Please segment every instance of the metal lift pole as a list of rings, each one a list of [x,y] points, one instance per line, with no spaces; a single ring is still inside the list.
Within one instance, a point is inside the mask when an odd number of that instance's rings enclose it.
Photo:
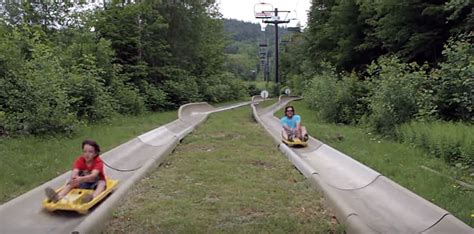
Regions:
[[[275,8],[274,11],[272,11],[274,14],[274,19],[272,20],[264,20],[265,24],[266,23],[274,24],[275,26],[275,72],[275,81],[278,85],[280,81],[279,78],[279,55],[278,46],[279,41],[278,34],[278,25],[284,23],[288,23],[291,21],[289,20],[279,20],[278,15],[279,12],[285,12],[289,13],[289,11],[278,11],[278,8]]]
[[[275,81],[278,85],[279,83],[279,48],[278,27],[278,23],[275,23]],[[275,8],[274,13],[276,17],[276,21],[278,21],[278,8]]]

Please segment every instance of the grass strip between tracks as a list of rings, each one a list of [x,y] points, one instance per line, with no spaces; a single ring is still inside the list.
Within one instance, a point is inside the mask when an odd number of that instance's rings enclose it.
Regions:
[[[312,188],[307,180],[292,165],[285,156],[281,154],[263,128],[253,121],[249,107],[243,107],[238,109],[214,114],[185,139],[163,163],[148,175],[131,190],[121,206],[114,211],[113,219],[106,224],[106,233],[122,232],[131,233],[168,232],[186,233],[205,232],[247,232],[286,233],[290,232],[305,233],[329,233],[340,232],[344,228],[337,224],[330,212],[326,209],[322,196]],[[266,101],[263,105],[270,104]]]

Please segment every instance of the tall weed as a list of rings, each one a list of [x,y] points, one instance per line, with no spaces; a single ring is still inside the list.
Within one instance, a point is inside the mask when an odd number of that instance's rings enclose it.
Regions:
[[[397,128],[397,137],[401,141],[426,150],[428,154],[438,158],[442,158],[446,162],[451,165],[455,165],[459,167],[470,168],[470,170],[474,170],[474,135],[472,134],[474,131],[474,126],[469,124],[448,122],[411,122],[402,125]]]

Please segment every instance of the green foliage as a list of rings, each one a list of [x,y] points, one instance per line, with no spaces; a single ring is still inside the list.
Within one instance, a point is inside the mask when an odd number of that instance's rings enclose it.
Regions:
[[[337,83],[336,76],[334,71],[324,71],[306,83],[306,89],[304,92],[304,99],[310,109],[315,110],[320,118],[326,121],[331,122],[336,122],[337,116],[338,116],[337,101],[334,97],[336,92],[338,91],[337,87]]]
[[[317,75],[307,83],[307,88],[304,93],[305,100],[311,109],[316,110],[319,116],[326,121],[337,123],[358,123],[361,118],[368,110],[368,104],[366,98],[368,90],[365,83],[358,80],[355,74],[343,75],[338,79],[333,67],[327,67],[321,74]]]
[[[2,89],[7,98],[4,102],[2,107],[5,111],[5,115],[4,128],[9,132],[14,132],[40,134],[52,132],[68,132],[72,131],[76,122],[71,107],[71,102],[65,90],[66,83],[65,82],[64,71],[59,65],[59,61],[53,50],[42,44],[38,44],[33,47],[32,59],[26,62],[20,71],[13,71],[13,73],[2,79]]]
[[[179,69],[171,69],[169,75],[170,79],[164,81],[163,86],[163,90],[166,90],[167,96],[167,102],[170,107],[177,107],[186,103],[200,101],[201,97],[196,77],[192,76],[187,72],[183,70]]]
[[[224,64],[224,68],[228,71],[245,80],[253,80],[254,78],[252,71],[255,71],[255,64],[257,64],[258,63],[257,56],[251,56],[250,57],[248,53],[240,53],[238,54],[229,54],[228,53],[226,62]],[[253,54],[257,54],[255,49],[255,53],[251,53]]]
[[[380,58],[377,63],[372,64],[368,71],[377,71],[377,74],[371,78],[371,82],[370,89],[372,94],[369,98],[370,113],[368,117],[368,122],[372,128],[379,133],[391,135],[396,125],[406,122],[412,119],[418,111],[417,99],[419,99],[418,94],[420,90],[422,81],[426,76],[424,72],[415,63],[407,64],[400,62],[396,57]]]
[[[238,99],[244,96],[248,96],[248,92],[246,89],[243,81],[238,79],[231,73],[223,73],[210,76],[209,78],[200,80],[200,84],[203,96],[205,101],[214,102],[214,103],[221,102]]]
[[[68,84],[67,91],[68,95],[71,100],[71,107],[76,113],[77,118],[80,120],[86,120],[90,122],[101,120],[110,116],[114,111],[112,103],[113,103],[113,99],[104,86],[104,81],[100,78],[99,74],[101,71],[94,66],[94,61],[90,61],[89,65],[86,64],[73,67],[68,80],[67,79]]]
[[[448,44],[445,47],[443,54],[447,60],[439,64],[439,68],[434,71],[432,75],[434,81],[433,88],[435,99],[435,103],[441,117],[448,120],[457,120],[474,121],[474,48],[472,45],[472,40],[457,40],[459,41],[450,40]]]
[[[139,86],[140,86],[141,93],[143,94],[145,102],[147,108],[153,111],[156,111],[163,110],[166,105],[166,92],[165,92],[160,88],[156,86],[152,85],[147,82],[142,80]]]
[[[115,85],[113,91],[113,96],[117,103],[117,111],[122,114],[131,114],[136,115],[144,112],[145,108],[145,104],[144,99],[139,93],[137,89],[123,84]],[[150,101],[155,100],[151,97]],[[151,92],[150,96],[154,94]]]
[[[317,69],[322,61],[326,60],[332,63],[340,70],[352,71],[365,69],[365,65],[369,64],[380,56],[393,54],[399,57],[403,62],[412,62],[436,64],[441,60],[443,46],[449,37],[472,32],[474,25],[474,15],[472,11],[474,4],[470,1],[464,1],[390,0],[383,1],[369,0],[312,0],[306,35],[308,45],[306,54],[312,62],[312,66]]]
[[[253,82],[252,82],[247,83],[246,88],[248,92],[249,95],[251,96],[260,95],[260,94],[262,90],[263,89],[258,88],[256,84]]]
[[[447,163],[461,167],[470,168],[470,170],[474,170],[474,137],[472,133],[474,130],[474,126],[467,124],[447,122],[413,122],[404,124],[397,128],[397,136],[399,140],[421,148],[427,151],[428,155],[444,159]]]

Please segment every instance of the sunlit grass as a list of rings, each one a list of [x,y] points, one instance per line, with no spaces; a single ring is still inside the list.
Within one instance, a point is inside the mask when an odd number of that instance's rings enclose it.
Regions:
[[[74,135],[70,136],[40,137],[28,136],[13,138],[0,138],[0,203],[5,202],[61,174],[71,169],[73,161],[76,157],[82,153],[81,146],[81,142],[85,139],[94,139],[100,144],[103,153],[104,152],[129,140],[139,135],[144,132],[148,131],[177,118],[177,111],[172,112],[152,113],[146,114],[139,116],[120,116],[112,119],[106,123],[102,123],[86,126],[82,126]]]
[[[132,189],[122,205],[114,213],[114,218],[108,223],[106,232],[144,233],[157,232],[190,233],[289,233],[328,233],[340,231],[329,212],[324,208],[322,196],[312,189],[309,183],[277,149],[265,131],[252,120],[250,108],[244,107],[238,109],[214,114],[184,140],[162,165],[152,172]]]
[[[474,213],[474,191],[464,188],[452,180],[438,175],[426,170],[422,169],[421,166],[429,167],[441,173],[451,177],[456,177],[455,168],[449,166],[441,159],[429,156],[426,151],[415,148],[408,144],[396,142],[376,135],[362,128],[352,126],[324,123],[316,117],[316,113],[308,109],[303,102],[294,102],[296,113],[302,116],[303,122],[312,136],[361,162],[428,200],[447,210],[471,226],[474,226],[474,219],[472,216]]]

